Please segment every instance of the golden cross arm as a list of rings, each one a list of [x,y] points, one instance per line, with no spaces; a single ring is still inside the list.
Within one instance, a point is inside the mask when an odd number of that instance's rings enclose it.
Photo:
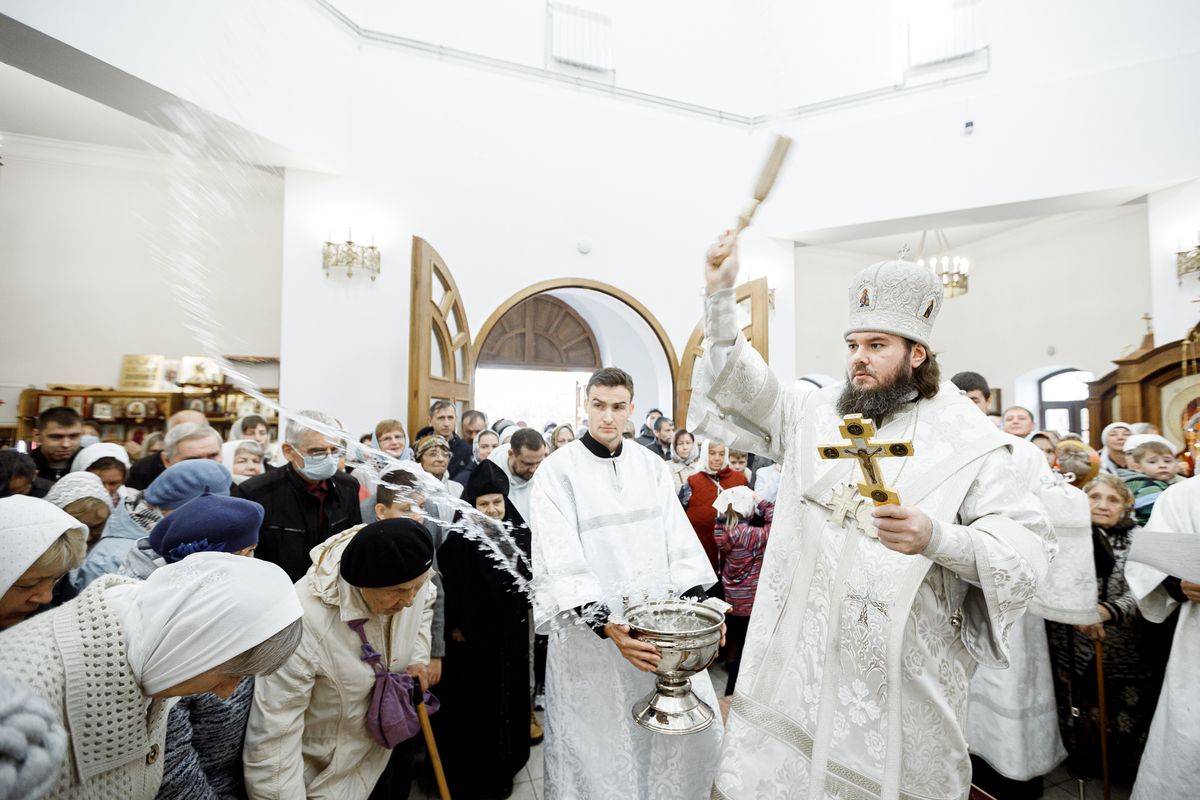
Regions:
[[[877,505],[900,504],[899,495],[884,484],[878,459],[888,457],[904,457],[913,455],[915,451],[912,442],[895,440],[875,441],[876,430],[873,420],[863,418],[861,414],[845,415],[839,429],[843,438],[851,443],[819,445],[818,449],[821,459],[832,460],[853,458],[857,460],[864,479],[858,486],[859,494],[870,499]]]

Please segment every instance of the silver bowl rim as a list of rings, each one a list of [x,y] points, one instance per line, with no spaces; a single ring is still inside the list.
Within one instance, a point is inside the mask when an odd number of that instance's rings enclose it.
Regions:
[[[669,601],[648,601],[634,605],[627,609],[625,613],[626,624],[633,630],[658,637],[677,638],[688,638],[705,635],[717,631],[724,622],[724,615],[717,610],[700,602],[681,598],[675,598]],[[642,608],[653,607],[659,608],[672,602],[691,605],[703,613],[716,617],[716,621],[712,624],[700,629],[685,631],[663,631],[638,625],[629,618]]]

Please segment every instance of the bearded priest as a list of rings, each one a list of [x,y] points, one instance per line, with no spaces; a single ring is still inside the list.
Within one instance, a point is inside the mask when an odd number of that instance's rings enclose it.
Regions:
[[[688,428],[740,450],[765,454],[782,465],[783,479],[716,778],[714,798],[908,798],[960,800],[969,793],[971,769],[963,731],[970,679],[976,665],[1007,666],[1009,632],[1031,601],[1046,570],[1053,545],[1044,511],[1015,473],[1010,443],[951,383],[942,384],[929,336],[943,302],[943,284],[929,270],[903,260],[867,266],[849,286],[850,318],[845,335],[847,382],[803,395],[783,387],[739,331],[733,290],[738,270],[736,234],[728,230],[707,252],[704,360],[697,370]],[[874,421],[878,438],[905,456],[866,461],[880,499],[893,490],[900,501],[878,506],[858,492],[860,461],[833,457],[845,448],[840,431],[863,431],[842,418],[852,413]]]

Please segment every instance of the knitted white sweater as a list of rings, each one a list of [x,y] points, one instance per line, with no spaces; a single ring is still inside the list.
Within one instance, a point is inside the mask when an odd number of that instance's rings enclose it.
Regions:
[[[106,576],[95,581],[76,600],[17,625],[0,634],[0,671],[20,680],[56,708],[70,741],[69,753],[52,790],[44,797],[54,800],[153,800],[161,781],[167,717],[172,701],[155,700],[147,704],[128,664],[120,621],[105,599],[104,592],[110,586],[136,581],[118,576]]]

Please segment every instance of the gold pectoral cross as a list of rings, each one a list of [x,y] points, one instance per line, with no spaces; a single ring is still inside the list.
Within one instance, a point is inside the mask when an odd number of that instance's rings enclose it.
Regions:
[[[862,414],[846,415],[839,429],[844,438],[850,440],[851,444],[822,445],[818,447],[821,458],[828,460],[852,458],[857,459],[865,481],[858,484],[858,490],[861,495],[870,499],[877,505],[900,504],[899,495],[884,484],[877,459],[885,457],[901,457],[914,455],[912,442],[898,441],[871,441],[876,432],[873,420],[863,418]]]

